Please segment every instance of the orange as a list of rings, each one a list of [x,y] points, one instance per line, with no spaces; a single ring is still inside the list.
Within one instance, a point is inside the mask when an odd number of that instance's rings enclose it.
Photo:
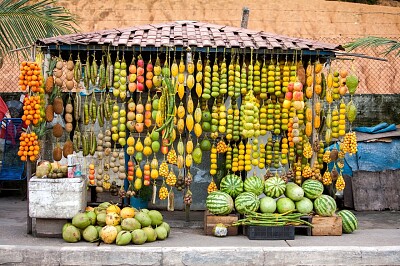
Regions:
[[[21,161],[26,161],[26,156],[21,156]]]
[[[32,155],[31,157],[30,155],[30,161],[32,161],[32,162],[36,160],[36,156]]]

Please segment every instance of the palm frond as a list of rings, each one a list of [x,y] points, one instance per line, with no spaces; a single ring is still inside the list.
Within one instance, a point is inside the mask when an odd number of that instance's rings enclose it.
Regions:
[[[385,51],[382,53],[385,57],[389,54],[397,51],[396,55],[400,57],[400,43],[399,41],[387,38],[380,37],[368,36],[369,37],[360,38],[355,40],[355,41],[348,43],[343,46],[348,51],[352,51],[358,48],[379,47],[386,47]]]
[[[55,5],[56,0],[42,0],[30,5],[29,0],[0,0],[0,56],[5,55],[11,51],[20,48],[32,45],[37,39],[72,33],[77,31],[75,18],[68,10],[63,7]],[[29,54],[26,50],[21,50],[25,56]]]

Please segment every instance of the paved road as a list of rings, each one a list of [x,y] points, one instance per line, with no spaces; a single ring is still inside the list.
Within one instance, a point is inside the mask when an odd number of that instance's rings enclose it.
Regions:
[[[269,265],[389,265],[400,265],[400,212],[356,212],[361,227],[355,233],[341,236],[323,237],[296,236],[296,240],[280,241],[252,241],[244,236],[238,236],[223,238],[217,238],[203,235],[202,227],[202,212],[191,213],[191,228],[181,228],[190,224],[182,221],[184,216],[182,212],[165,213],[165,219],[173,226],[171,236],[165,241],[159,241],[139,246],[133,246],[119,247],[114,245],[96,244],[81,242],[74,244],[65,243],[62,239],[36,238],[26,234],[26,211],[27,203],[15,197],[0,197],[0,264],[31,265],[130,265]]]

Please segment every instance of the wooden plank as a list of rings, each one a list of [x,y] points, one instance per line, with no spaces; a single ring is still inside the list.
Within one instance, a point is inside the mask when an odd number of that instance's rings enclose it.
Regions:
[[[339,216],[326,217],[314,216],[312,220],[313,227],[312,230],[312,235],[315,236],[338,236],[342,235],[342,218]]]
[[[388,171],[384,171],[380,172],[379,176],[381,187],[381,192],[384,198],[384,205],[385,209],[394,210],[400,210],[400,186],[398,181],[398,177],[400,174],[400,170],[386,170]]]
[[[380,172],[357,171],[353,171],[352,183],[353,193],[354,207],[356,211],[366,211],[371,210],[378,211],[386,209],[385,197],[382,190],[380,178]]]
[[[212,235],[212,231],[216,224],[221,223],[229,227],[228,228],[228,236],[238,235],[238,227],[236,226],[229,226],[233,223],[238,221],[239,215],[235,214],[231,214],[226,216],[217,216],[209,213],[209,211],[205,211],[204,214],[204,231],[206,235]]]

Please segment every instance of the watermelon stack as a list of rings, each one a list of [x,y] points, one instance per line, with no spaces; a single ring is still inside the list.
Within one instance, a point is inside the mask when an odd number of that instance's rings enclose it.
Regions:
[[[314,209],[317,214],[321,216],[325,216],[328,217],[333,216],[333,215],[335,212],[337,207],[334,199],[328,195],[322,195],[315,199],[314,204]]]
[[[305,198],[306,197],[310,199],[313,200],[317,198],[322,195],[324,189],[323,185],[320,181],[316,180],[308,179],[302,184],[302,188],[304,191]]]
[[[244,214],[257,211],[260,205],[260,201],[257,195],[252,192],[242,192],[235,200],[235,207],[237,211],[241,214]]]
[[[220,191],[214,191],[207,196],[206,201],[206,206],[210,213],[217,215],[227,215],[232,212],[232,211],[234,207],[234,202],[231,196],[228,194],[224,192]]]
[[[243,183],[242,179],[238,176],[233,174],[229,174],[223,178],[222,179],[220,183],[220,190],[228,194],[232,197],[234,198],[238,196],[239,194],[243,192]]]
[[[264,191],[265,195],[273,198],[277,198],[284,194],[284,193],[286,189],[286,184],[284,180],[282,180],[279,176],[275,176],[266,180],[264,184]]]
[[[247,192],[252,192],[258,196],[262,194],[264,189],[264,184],[260,177],[255,176],[251,176],[251,177],[246,178],[244,182],[244,190]]]
[[[358,227],[358,221],[356,217],[351,211],[347,210],[342,210],[337,213],[342,219],[342,228],[344,233],[351,233],[357,229]]]

